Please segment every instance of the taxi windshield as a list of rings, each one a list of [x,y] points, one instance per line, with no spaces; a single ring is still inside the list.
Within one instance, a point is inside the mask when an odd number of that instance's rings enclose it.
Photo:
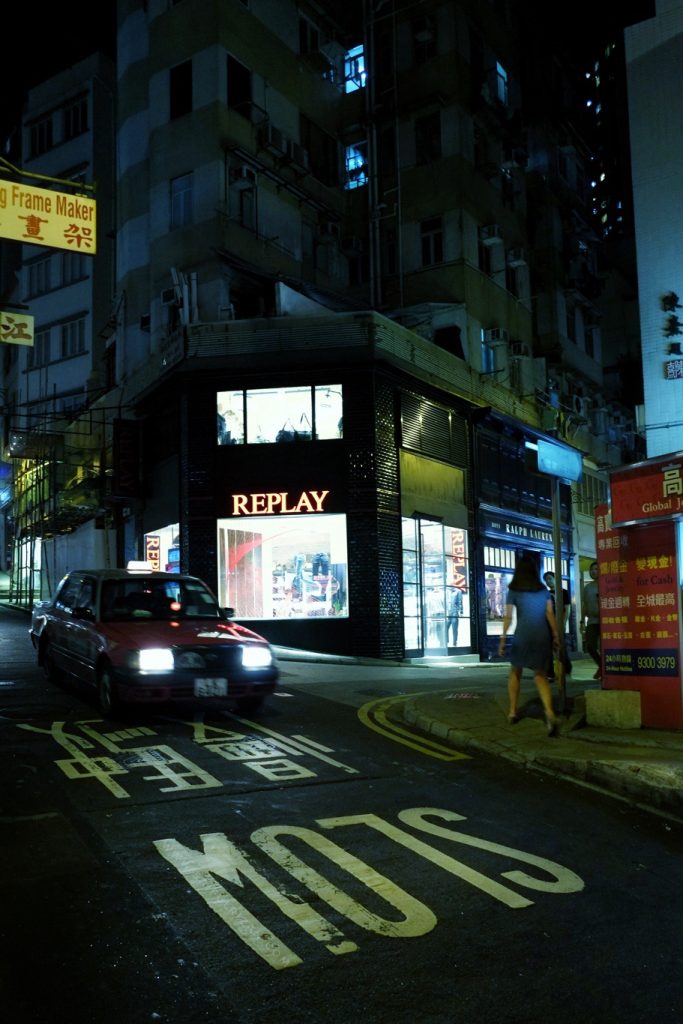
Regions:
[[[220,610],[212,593],[199,581],[179,578],[175,580],[160,580],[149,577],[137,577],[129,579],[104,581],[102,590],[101,613],[102,621],[164,621],[176,619],[220,618]]]

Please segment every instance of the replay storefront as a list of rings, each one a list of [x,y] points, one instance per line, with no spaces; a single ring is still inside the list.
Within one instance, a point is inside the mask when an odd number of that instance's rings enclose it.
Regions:
[[[348,564],[346,515],[326,511],[330,491],[313,489],[295,493],[285,492],[235,493],[231,495],[230,516],[217,520],[218,596],[221,605],[239,608],[241,620],[345,618],[349,615],[348,592]]]

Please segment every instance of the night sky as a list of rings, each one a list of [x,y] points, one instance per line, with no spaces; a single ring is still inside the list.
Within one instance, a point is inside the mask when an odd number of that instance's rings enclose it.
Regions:
[[[71,0],[68,4],[41,5],[35,9],[15,2],[3,13],[2,56],[0,60],[0,144],[18,122],[28,89],[99,48],[113,58],[115,51],[116,0],[99,0],[95,3]],[[574,58],[595,54],[595,45],[605,38],[605,33],[654,14],[655,0],[621,0],[617,4],[599,0],[574,0],[567,8],[541,0],[518,0],[518,6],[537,30],[539,43],[563,49]]]
[[[9,4],[2,17],[2,58],[0,62],[0,144],[3,144],[8,135],[19,122],[23,103],[29,89],[100,48],[113,58],[115,53],[116,0],[98,0],[94,4],[71,0],[68,4],[42,4],[35,7],[22,3]]]

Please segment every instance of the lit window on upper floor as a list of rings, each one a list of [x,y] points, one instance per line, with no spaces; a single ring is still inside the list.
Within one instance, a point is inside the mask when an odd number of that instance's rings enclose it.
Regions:
[[[343,435],[343,389],[341,385],[296,385],[287,387],[226,391],[217,392],[217,445],[264,444],[341,439]]]
[[[496,62],[496,97],[503,105],[508,105],[509,101],[509,89],[508,76],[504,67],[498,62]]]
[[[363,45],[359,45],[347,51],[344,57],[344,87],[347,94],[365,87],[367,78],[365,67],[364,49]]]
[[[346,176],[344,189],[354,189],[368,185],[367,147],[365,142],[358,142],[354,144],[346,147],[345,158],[345,168]]]

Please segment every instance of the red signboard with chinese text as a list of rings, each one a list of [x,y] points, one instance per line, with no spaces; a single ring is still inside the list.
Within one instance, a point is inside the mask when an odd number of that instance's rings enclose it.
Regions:
[[[604,689],[640,690],[642,725],[656,728],[683,729],[683,707],[680,671],[680,599],[676,547],[677,524],[671,521],[614,528],[606,505],[596,508],[596,543],[599,568],[600,630]]]
[[[612,519],[615,524],[622,524],[683,516],[683,452],[652,460],[610,472],[610,486]]]

